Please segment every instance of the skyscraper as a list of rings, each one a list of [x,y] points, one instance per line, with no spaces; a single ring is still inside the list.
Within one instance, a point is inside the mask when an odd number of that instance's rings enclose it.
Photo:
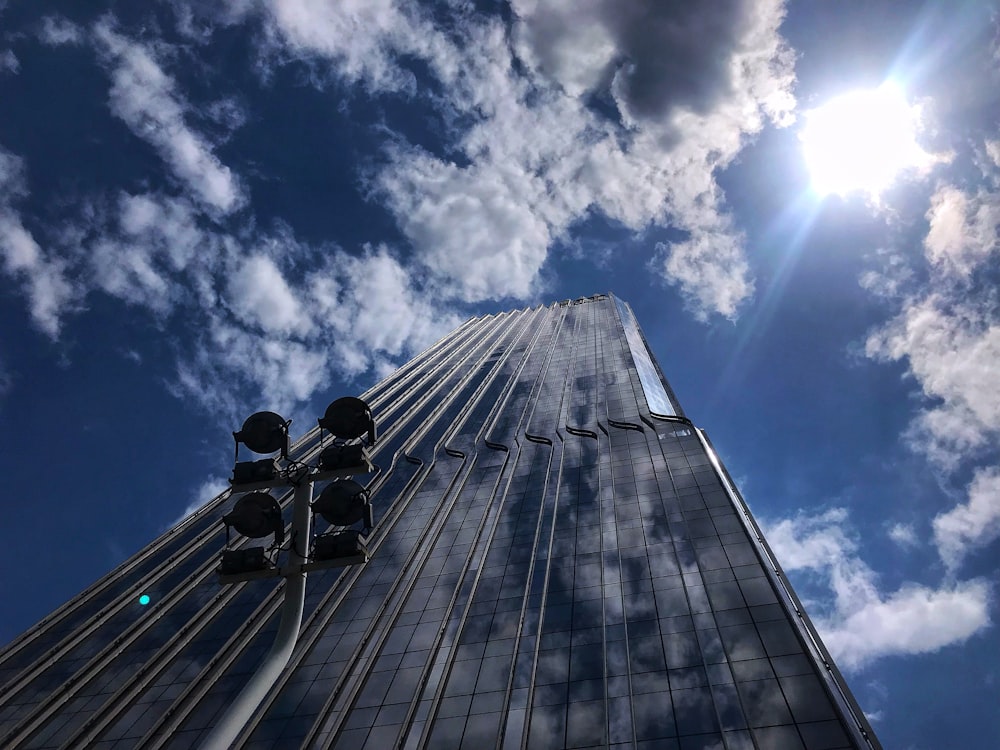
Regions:
[[[543,748],[790,749],[879,748],[877,741],[705,435],[688,421],[651,353],[628,305],[609,294],[470,320],[362,396],[374,412],[382,436],[370,451],[375,470],[365,477],[376,515],[365,565],[310,572],[301,631],[289,664],[237,741],[244,748]],[[221,586],[216,571],[223,540],[221,516],[234,505],[227,492],[192,515],[6,647],[0,657],[0,746],[7,748],[197,748],[274,641],[282,585],[280,577]],[[293,444],[291,459],[310,460],[320,448],[318,429]],[[290,500],[281,498],[287,522]]]

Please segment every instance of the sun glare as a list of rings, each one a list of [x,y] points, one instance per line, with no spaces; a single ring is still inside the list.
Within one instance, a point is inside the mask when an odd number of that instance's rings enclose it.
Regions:
[[[902,171],[927,165],[932,159],[916,142],[916,130],[919,118],[918,108],[908,105],[900,89],[892,84],[885,84],[877,89],[855,91],[842,95],[807,113],[801,139],[813,189],[821,195],[835,193],[843,195],[857,190],[875,196],[890,185]]]

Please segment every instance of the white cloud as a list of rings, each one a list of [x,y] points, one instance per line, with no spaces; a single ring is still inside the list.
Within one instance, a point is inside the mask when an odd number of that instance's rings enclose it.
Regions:
[[[461,318],[446,308],[436,304],[420,292],[411,273],[383,247],[368,251],[361,258],[342,255],[336,260],[342,276],[338,283],[341,293],[334,310],[328,307],[323,320],[337,332],[334,341],[338,353],[343,359],[339,366],[345,374],[353,375],[379,363],[386,355],[395,358],[405,354],[415,354],[430,345],[461,322]],[[312,280],[313,289],[322,288],[325,278],[320,275]]]
[[[13,51],[9,49],[0,51],[0,74],[7,73],[17,74],[20,69],[20,63],[17,57]]]
[[[420,260],[440,279],[444,292],[468,301],[503,298],[507,296],[526,297],[531,294],[539,271],[546,258],[552,229],[538,211],[538,201],[545,201],[544,190],[532,176],[514,166],[498,165],[477,165],[463,168],[421,153],[399,158],[395,167],[381,176],[381,184],[404,232],[421,252]],[[538,196],[536,201],[525,200],[530,195]]]
[[[415,89],[415,78],[397,59],[399,54],[409,54],[423,58],[428,57],[428,47],[440,42],[440,34],[424,21],[415,4],[390,0],[347,0],[333,3],[322,0],[266,0],[263,4],[271,22],[270,30],[297,51],[326,58],[334,62],[338,74],[352,83],[359,83],[374,91]],[[243,3],[231,3],[234,9]]]
[[[8,276],[19,281],[28,301],[29,311],[35,325],[52,338],[59,338],[62,314],[76,306],[81,293],[68,281],[65,263],[58,258],[50,257],[39,245],[29,230],[25,228],[13,202],[27,196],[23,160],[0,147],[0,258],[3,270]]]
[[[222,238],[198,227],[198,211],[187,200],[156,194],[131,195],[124,193],[119,196],[111,227],[106,227],[88,246],[87,260],[94,286],[132,305],[145,308],[162,318],[185,300],[197,300],[209,308],[217,303],[213,275],[228,257]]]
[[[228,297],[230,306],[243,321],[258,326],[265,331],[286,333],[297,338],[307,335],[312,323],[301,308],[301,304],[276,265],[271,259],[262,255],[252,255],[241,260],[238,268],[228,279]]]
[[[694,231],[690,239],[667,246],[662,244],[657,246],[659,264],[669,282],[679,285],[698,317],[703,318],[711,311],[732,318],[736,316],[739,304],[753,293],[753,286],[749,279],[749,267],[744,255],[740,237],[726,232]]]
[[[573,224],[596,212],[637,231],[656,223],[688,231],[690,239],[663,253],[654,270],[679,287],[699,316],[715,313],[731,316],[753,290],[741,237],[722,212],[722,196],[714,178],[768,118],[785,123],[793,106],[791,58],[777,30],[784,13],[780,0],[758,3],[735,0],[710,18],[671,6],[681,32],[670,38],[667,24],[645,24],[643,2],[516,3],[514,28],[518,61],[512,54],[507,28],[499,20],[457,13],[446,34],[406,3],[332,4],[301,1],[268,5],[272,30],[296,54],[327,58],[338,75],[380,91],[409,88],[405,59],[424,59],[437,82],[429,87],[447,122],[457,126],[447,159],[403,144],[392,148],[388,166],[373,179],[379,195],[385,198],[438,292],[466,300],[529,296],[538,291],[539,273],[555,241],[570,239]],[[588,104],[590,95],[616,96],[622,118],[609,118]],[[691,54],[710,63],[707,73],[695,82]],[[670,56],[678,76],[659,76],[664,59]],[[668,80],[669,85],[645,91],[654,80]],[[699,36],[683,32],[684,28],[708,30]]]
[[[212,152],[210,144],[187,124],[185,116],[190,107],[176,89],[176,83],[160,67],[151,50],[116,33],[108,22],[101,22],[94,28],[94,35],[111,68],[112,84],[109,100],[112,112],[126,123],[135,135],[145,140],[155,147],[176,177],[188,186],[200,201],[224,214],[234,211],[246,201],[237,177]]]
[[[0,209],[0,251],[3,255],[4,271],[11,277],[20,279],[29,303],[30,314],[36,325],[53,339],[59,338],[62,314],[77,301],[78,294],[66,278],[65,265],[59,259],[47,258],[31,234],[22,225],[17,216]]]
[[[1000,140],[986,140],[985,147],[987,155],[996,167],[1000,167]]]
[[[891,540],[901,547],[905,548],[917,546],[919,542],[916,532],[912,524],[896,523],[890,527],[887,533]]]
[[[1000,431],[1000,390],[996,386],[996,368],[1000,358],[1000,326],[991,301],[970,296],[965,299],[956,299],[945,292],[930,292],[924,296],[910,297],[897,317],[869,336],[866,345],[867,355],[879,359],[907,361],[909,369],[927,397],[939,403],[922,410],[909,433],[912,444],[941,466],[953,469],[961,459],[975,454],[988,446],[990,438]]]
[[[39,40],[50,46],[74,45],[82,43],[86,37],[81,28],[67,18],[56,15],[50,15],[43,18],[41,26],[38,31]]]
[[[1000,248],[1000,195],[981,192],[972,197],[952,186],[940,186],[931,199],[931,207],[928,212],[929,230],[924,244],[929,261],[945,273],[954,273],[966,277],[991,254]]]
[[[879,591],[877,574],[857,555],[858,545],[849,532],[847,511],[839,507],[820,515],[800,515],[764,525],[765,536],[786,571],[809,571],[817,575],[830,589],[832,602],[814,602],[813,619],[825,643],[840,666],[849,670],[860,669],[875,660],[887,656],[934,652],[947,646],[961,643],[990,625],[989,612],[992,593],[988,583],[979,579],[947,583],[935,588],[908,581],[892,592]]]
[[[967,501],[935,517],[933,521],[934,538],[942,559],[951,571],[957,569],[968,554],[977,548],[981,548],[1000,538],[1000,467],[990,467],[977,470],[967,492]]]

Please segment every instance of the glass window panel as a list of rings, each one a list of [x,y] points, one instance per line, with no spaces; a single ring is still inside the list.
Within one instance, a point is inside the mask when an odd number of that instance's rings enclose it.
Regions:
[[[539,651],[536,675],[536,684],[541,685],[563,682],[567,682],[569,675],[569,652],[566,648]]]
[[[715,617],[719,626],[725,626],[743,624],[753,622],[748,608],[739,608],[716,612]]]
[[[727,566],[722,568],[712,570],[702,569],[702,577],[706,584],[723,582],[724,581],[735,581],[735,576],[733,570]]]
[[[777,601],[777,598],[771,585],[769,579],[762,577],[744,579],[739,581],[739,586],[747,602],[748,606],[766,605]],[[750,567],[760,567],[758,566],[747,566]]]
[[[463,740],[461,746],[462,750],[481,750],[494,744],[498,736],[501,715],[498,711],[470,716],[466,725]]]
[[[678,668],[695,666],[702,664],[702,659],[697,638],[694,632],[665,634],[662,638],[666,663],[669,668]]]
[[[830,750],[852,746],[840,721],[824,721],[822,722],[800,724],[798,728],[807,750]]]
[[[636,741],[651,740],[676,736],[676,728],[674,724],[673,712],[667,704],[664,694],[653,693],[649,694],[633,696],[632,703]]]
[[[780,678],[779,680],[794,719],[798,722],[810,722],[834,719],[836,715],[831,700],[816,676],[812,675],[802,675]]]
[[[570,670],[569,679],[574,681],[595,679],[603,676],[603,645],[598,643],[573,646],[571,653]]]
[[[752,731],[759,750],[804,750],[804,747],[794,726],[773,726],[775,727],[757,728]]]
[[[448,681],[445,693],[446,696],[464,695],[471,694],[474,690],[478,674],[479,662],[476,660],[467,660],[463,661],[456,661],[453,665]]]
[[[813,674],[813,668],[809,660],[802,654],[795,654],[793,655],[775,657],[771,659],[772,666],[777,676],[779,677],[804,674]]]
[[[776,620],[785,620],[787,616],[785,611],[778,603],[759,606],[750,607],[751,614],[755,622],[764,622]]]
[[[603,744],[605,740],[605,705],[603,700],[596,700],[571,703],[568,708],[567,731],[567,748],[587,747]]]
[[[751,727],[758,727],[771,726],[790,723],[792,719],[777,680],[771,679],[737,683],[737,689],[742,699],[747,720]]]
[[[357,707],[366,707],[377,706],[382,703],[392,681],[393,673],[389,672],[376,672],[371,673],[356,703]]]
[[[681,689],[706,686],[710,683],[705,668],[698,666],[696,667],[673,669],[669,671],[669,676],[671,689]]]
[[[764,658],[766,654],[755,629],[752,625],[738,625],[719,628],[719,632],[731,660],[735,661],[740,660]]]
[[[569,683],[569,687],[568,698],[569,702],[574,702],[603,699],[605,692],[604,680],[602,674],[602,678],[577,681]]]
[[[663,669],[658,671],[635,674],[631,675],[631,691],[633,695],[652,693],[665,693],[669,687],[669,678],[667,670]]]
[[[801,652],[802,647],[789,622],[782,620],[757,623],[757,628],[768,655],[773,656],[788,655]]]
[[[716,628],[708,628],[696,630],[701,647],[703,660],[708,664],[726,662],[726,656],[720,636]]]
[[[531,713],[529,731],[528,746],[529,750],[551,750],[551,748],[564,747],[565,739],[566,710],[563,704],[539,707],[534,708]]]
[[[688,603],[686,594],[684,588],[675,588],[667,590],[656,590],[654,594],[657,612],[660,618],[671,617],[689,614],[690,610]]]
[[[632,700],[629,696],[617,698],[613,697],[608,700],[608,708],[609,742],[614,743],[633,743]]]
[[[438,719],[460,716],[465,716],[468,714],[472,699],[472,695],[459,695],[445,698],[441,701],[438,712]],[[356,711],[351,713],[353,715]]]
[[[566,704],[568,697],[568,684],[564,682],[554,684],[537,686],[534,692],[532,702],[534,706],[549,706],[559,704]]]
[[[729,544],[725,549],[730,561],[733,566],[739,566],[746,565],[758,562],[756,554],[749,543],[743,543],[739,544]]]
[[[630,639],[628,645],[631,673],[639,673],[666,669],[662,642],[659,636]]]
[[[771,678],[775,676],[768,659],[752,659],[754,660],[739,661],[733,662],[731,666],[733,675],[736,681],[739,682]]]
[[[747,728],[746,722],[735,685],[731,684],[715,684],[711,689],[722,730],[734,730]]]
[[[434,722],[429,739],[429,746],[443,750],[458,750],[461,740],[466,721],[465,715],[446,719],[439,719]]]
[[[706,587],[713,609],[717,611],[744,607],[744,601],[738,584],[734,581],[708,584]]]
[[[671,698],[674,708],[678,735],[701,734],[717,731],[719,727],[714,708],[711,691],[706,687],[675,690],[671,690]]]

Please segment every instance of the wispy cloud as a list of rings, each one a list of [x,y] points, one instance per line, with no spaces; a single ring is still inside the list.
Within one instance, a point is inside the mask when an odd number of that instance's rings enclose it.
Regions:
[[[8,73],[17,74],[20,70],[20,61],[12,50],[7,49],[5,50],[0,50],[0,74]]]
[[[936,516],[933,521],[934,538],[941,556],[949,570],[956,570],[968,554],[991,543],[1000,537],[1000,467],[978,468],[968,489],[966,502]]]
[[[980,579],[943,583],[936,588],[909,581],[890,593],[880,590],[877,573],[860,557],[846,509],[838,508],[819,515],[800,513],[795,517],[764,523],[764,533],[786,571],[811,572],[828,590],[833,603],[814,602],[813,619],[824,641],[839,665],[846,669],[860,669],[881,657],[927,653],[963,642],[990,625],[989,611],[992,593],[988,583]]]
[[[919,543],[919,539],[915,530],[912,524],[896,523],[890,527],[887,533],[891,540],[901,547],[906,548],[916,547]]]
[[[86,35],[83,29],[63,16],[55,15],[44,16],[36,34],[42,43],[51,46],[74,45],[81,44],[86,41]]]
[[[210,143],[186,122],[186,113],[191,108],[178,91],[175,82],[160,66],[152,49],[117,33],[112,22],[106,19],[94,27],[94,37],[109,66],[112,82],[109,101],[113,113],[124,121],[135,135],[155,147],[175,176],[192,190],[193,194],[208,206],[224,213],[233,212],[247,200],[237,176],[213,153]]]
[[[24,164],[21,158],[0,147],[0,254],[5,274],[18,281],[27,300],[32,320],[41,330],[53,339],[58,337],[64,312],[75,307],[81,296],[80,291],[69,282],[66,272],[66,264],[57,257],[52,257],[42,249],[32,234],[23,224],[15,204],[28,196],[24,175]]]

